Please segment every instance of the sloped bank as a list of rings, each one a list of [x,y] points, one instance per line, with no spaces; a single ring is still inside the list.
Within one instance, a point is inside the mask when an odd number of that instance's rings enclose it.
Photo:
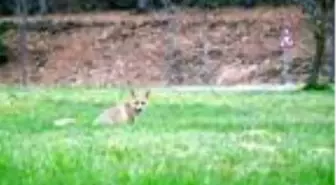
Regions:
[[[190,10],[178,13],[173,18],[162,14],[133,15],[126,12],[116,12],[88,15],[57,15],[40,18],[31,18],[29,27],[28,40],[29,58],[28,62],[29,80],[32,83],[51,85],[52,84],[79,85],[109,85],[122,84],[128,81],[135,84],[148,85],[177,84],[186,85],[213,84],[241,84],[276,83],[280,82],[281,65],[280,58],[279,40],[281,23],[284,19],[292,21],[296,43],[294,50],[294,59],[291,71],[294,80],[301,82],[307,77],[309,63],[313,53],[313,40],[310,31],[305,27],[300,10],[291,7],[271,9],[262,7],[253,10],[233,9],[225,9],[208,12],[205,20],[204,13],[198,10]],[[18,60],[17,30],[8,31],[5,38],[12,51],[11,62],[1,67],[0,72],[0,78],[2,83],[15,83],[19,81],[21,65]]]

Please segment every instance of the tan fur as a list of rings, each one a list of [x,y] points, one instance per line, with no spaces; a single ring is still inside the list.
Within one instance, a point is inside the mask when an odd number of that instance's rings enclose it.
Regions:
[[[145,96],[140,96],[135,94],[133,90],[131,92],[131,98],[130,100],[123,103],[106,109],[102,111],[102,112],[94,121],[95,124],[111,125],[116,124],[120,124],[129,122],[133,123],[136,116],[138,116],[143,110],[146,106],[148,102],[150,91],[146,91]]]

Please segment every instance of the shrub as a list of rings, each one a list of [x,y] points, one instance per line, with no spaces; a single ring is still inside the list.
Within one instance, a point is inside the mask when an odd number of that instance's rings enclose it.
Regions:
[[[0,25],[0,65],[8,62],[8,49],[3,40],[3,34],[10,29],[14,27],[14,24],[13,23],[5,22],[1,22]]]

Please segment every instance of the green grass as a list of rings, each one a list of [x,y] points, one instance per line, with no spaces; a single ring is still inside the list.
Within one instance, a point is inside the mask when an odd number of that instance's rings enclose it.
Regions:
[[[77,185],[174,185],[224,185],[240,185],[244,184],[255,185],[330,185],[334,183],[334,92],[253,93],[225,93],[218,95],[207,93],[153,93],[149,109],[136,119],[136,124],[113,127],[102,127],[92,126],[91,122],[101,109],[127,96],[122,92],[110,89],[99,90],[89,89],[46,89],[23,91],[13,88],[0,88],[0,185],[58,185],[62,184]],[[61,127],[52,126],[53,120],[63,117],[74,117],[79,121],[76,125]]]

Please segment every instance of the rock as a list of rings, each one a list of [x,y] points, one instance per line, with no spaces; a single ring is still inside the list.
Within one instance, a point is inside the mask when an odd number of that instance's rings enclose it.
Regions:
[[[55,120],[53,124],[56,126],[65,126],[71,124],[75,124],[76,122],[77,121],[73,118],[63,118]]]

